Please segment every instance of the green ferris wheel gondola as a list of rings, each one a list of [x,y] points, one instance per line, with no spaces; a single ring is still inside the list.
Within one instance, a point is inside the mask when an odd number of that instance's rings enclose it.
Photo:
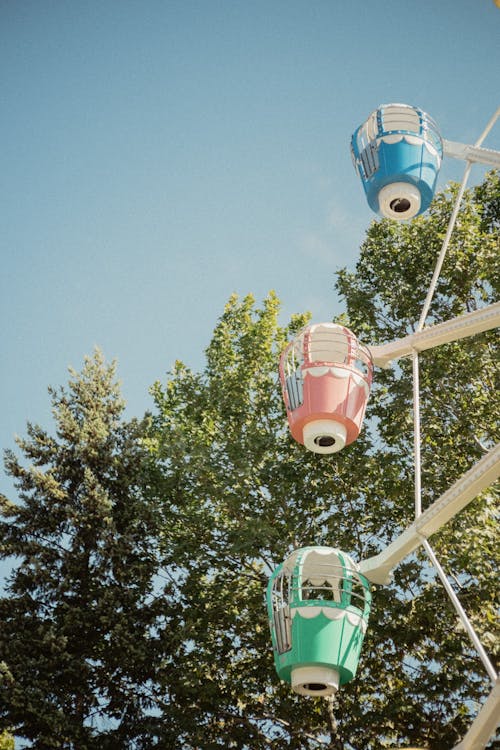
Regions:
[[[275,570],[269,582],[267,593],[267,602],[276,670],[279,677],[290,684],[295,692],[304,695],[322,696],[332,694],[342,685],[353,679],[356,673],[371,606],[370,585],[350,556],[331,547],[316,546],[297,549]]]

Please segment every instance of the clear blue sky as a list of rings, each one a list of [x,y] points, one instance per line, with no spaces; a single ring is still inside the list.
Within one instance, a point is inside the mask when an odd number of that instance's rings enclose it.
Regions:
[[[210,0],[204,2],[185,0],[1,0],[0,5],[0,213],[1,279],[0,448],[13,446],[13,433],[24,434],[27,419],[52,429],[47,386],[66,383],[68,364],[79,369],[84,356],[98,344],[109,359],[116,358],[129,413],[139,415],[152,406],[147,387],[167,372],[178,357],[198,369],[218,316],[231,292],[252,293],[260,300],[273,287],[283,300],[284,317],[309,308],[317,321],[330,319],[343,308],[333,289],[335,269],[353,264],[371,216],[349,157],[351,131],[381,102],[400,101],[419,105],[435,118],[445,139],[473,142],[500,102],[500,11],[491,0],[364,2],[340,0]],[[463,164],[446,161],[439,184],[462,177]],[[500,149],[499,124],[485,145]],[[10,493],[10,483],[2,476],[0,490]],[[483,170],[475,168],[474,181],[479,181]]]

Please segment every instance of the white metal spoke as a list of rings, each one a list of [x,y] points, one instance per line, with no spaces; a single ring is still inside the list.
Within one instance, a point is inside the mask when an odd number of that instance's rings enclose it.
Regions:
[[[415,477],[414,482],[415,520],[420,516],[422,511],[421,494],[421,446],[420,423],[420,408],[419,385],[419,360],[417,352],[414,352],[412,360],[413,378],[413,412],[414,434],[414,473]]]
[[[418,331],[407,336],[382,345],[368,347],[375,365],[384,368],[388,367],[393,360],[409,356],[415,351],[419,352],[466,337],[500,326],[500,301],[474,311]]]
[[[417,331],[422,330],[426,319],[435,290],[442,266],[456,221],[462,199],[471,170],[471,162],[467,163],[451,217],[450,218],[447,230],[435,268],[417,328]]]
[[[449,222],[446,234],[437,262],[417,328],[417,331],[422,330],[426,319],[435,290],[442,266],[450,240],[456,221],[461,202],[470,173],[473,161],[480,161],[477,151],[500,115],[500,106],[490,119],[482,133],[472,148],[474,159],[466,159],[466,166],[460,187]]]
[[[442,583],[463,625],[480,657],[494,686],[497,679],[497,674],[469,619],[437,558],[429,542],[425,540],[423,545],[432,563],[435,568]]]
[[[474,144],[476,147],[480,147],[491,130],[496,122],[496,121],[500,116],[500,108],[499,106],[488,122],[483,131],[479,137]]]

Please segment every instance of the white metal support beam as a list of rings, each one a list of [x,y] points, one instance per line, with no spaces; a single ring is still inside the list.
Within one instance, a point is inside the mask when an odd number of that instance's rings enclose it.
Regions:
[[[416,520],[379,554],[360,562],[360,571],[371,583],[386,584],[390,582],[392,569],[467,505],[482,491],[492,484],[500,475],[500,442],[484,456],[437,500],[419,516]]]
[[[500,679],[496,683],[482,707],[479,713],[461,742],[452,749],[454,750],[482,750],[485,746],[497,727],[500,723]]]
[[[454,158],[474,163],[486,164],[495,168],[500,168],[500,152],[494,150],[447,140],[443,140],[443,150],[445,155]]]
[[[428,541],[424,540],[423,545],[448,595],[463,626],[467,633],[479,656],[494,686],[498,678],[495,668],[481,642],[474,628],[447,577],[434,552]]]
[[[368,346],[375,365],[384,368],[389,366],[390,362],[401,357],[409,356],[415,351],[419,352],[500,326],[500,302],[498,302],[447,321],[440,323],[391,342],[377,346]]]

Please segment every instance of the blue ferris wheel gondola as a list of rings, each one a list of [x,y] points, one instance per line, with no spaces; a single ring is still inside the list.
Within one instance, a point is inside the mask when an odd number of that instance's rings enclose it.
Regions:
[[[413,218],[427,209],[433,197],[443,154],[443,141],[436,125],[430,116],[418,108],[403,104],[388,104],[381,106],[371,114],[365,122],[356,129],[351,140],[351,151],[355,168],[361,178],[368,202],[373,211],[387,218],[402,220]]]

